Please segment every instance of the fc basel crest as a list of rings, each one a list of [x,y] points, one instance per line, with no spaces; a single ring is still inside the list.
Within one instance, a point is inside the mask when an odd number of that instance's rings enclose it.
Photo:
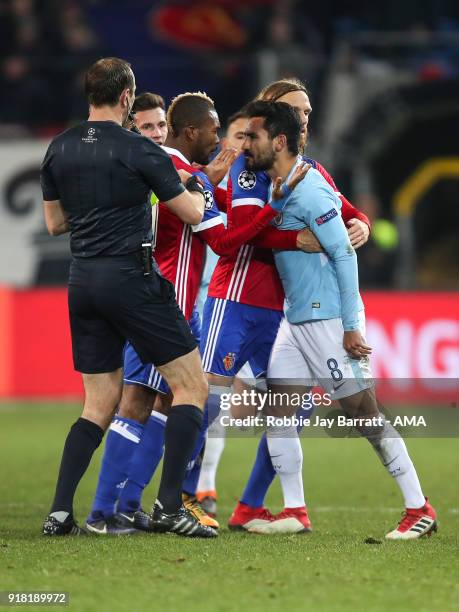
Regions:
[[[242,189],[249,190],[255,187],[257,180],[256,175],[254,172],[247,170],[243,170],[238,177],[238,184]]]
[[[229,352],[223,359],[223,363],[226,371],[227,370],[228,371],[234,367],[235,360],[236,356],[236,354],[232,352]]]

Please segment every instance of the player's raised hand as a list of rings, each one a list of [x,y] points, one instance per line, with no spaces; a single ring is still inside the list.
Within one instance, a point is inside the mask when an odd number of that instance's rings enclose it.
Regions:
[[[211,183],[215,186],[219,184],[228,172],[239,153],[235,148],[229,148],[219,152],[215,157],[208,165],[203,167],[202,169],[207,175]]]
[[[355,359],[359,359],[366,356],[371,354],[372,350],[370,346],[366,345],[362,336],[361,332],[358,330],[354,330],[350,331],[344,331],[343,346],[348,353]]]
[[[296,243],[299,250],[310,253],[325,252],[321,244],[311,230],[307,228],[304,228],[298,233]]]
[[[287,183],[287,188],[291,191],[302,181],[308,172],[312,165],[306,162],[303,162],[297,166],[291,178]]]
[[[368,241],[370,231],[368,225],[359,219],[354,218],[349,220],[347,224],[348,228],[348,233],[350,241],[352,246],[356,249],[360,247]]]
[[[311,167],[311,165],[306,162],[303,162],[297,166],[291,178],[286,184],[287,189],[286,190],[283,184],[282,178],[278,177],[273,181],[273,186],[271,200],[276,201],[281,199],[287,197],[290,193],[304,178]]]

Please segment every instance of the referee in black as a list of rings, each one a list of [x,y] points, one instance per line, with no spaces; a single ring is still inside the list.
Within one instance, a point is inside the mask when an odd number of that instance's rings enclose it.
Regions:
[[[201,221],[205,202],[202,188],[194,177],[177,174],[167,154],[151,140],[124,128],[135,98],[135,79],[129,63],[117,58],[104,58],[92,65],[86,73],[85,85],[90,111],[88,120],[58,135],[51,143],[42,164],[41,176],[45,219],[49,233],[54,236],[69,232],[72,256],[68,295],[74,366],[82,375],[85,391],[84,409],[81,417],[72,426],[65,442],[54,500],[42,528],[45,535],[82,534],[73,517],[73,500],[76,489],[112,418],[121,397],[123,352],[125,341],[129,339],[144,363],[153,363],[169,385],[174,396],[173,407],[166,426],[163,471],[152,521],[157,531],[172,531],[185,535],[216,536],[211,528],[203,528],[181,505],[181,490],[186,468],[200,429],[207,388],[197,347],[185,318],[176,303],[173,286],[161,276],[151,256],[151,208],[149,194],[151,190],[185,223],[196,224]]]

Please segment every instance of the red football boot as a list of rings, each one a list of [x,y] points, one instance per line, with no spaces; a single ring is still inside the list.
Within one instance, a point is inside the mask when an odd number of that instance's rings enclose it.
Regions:
[[[253,528],[263,526],[261,525],[269,524],[274,518],[270,511],[263,507],[255,508],[239,502],[238,503],[229,520],[228,525],[229,529],[234,530],[239,530],[252,531]]]
[[[399,523],[396,529],[386,534],[386,539],[391,540],[406,540],[417,539],[426,535],[431,536],[433,532],[437,532],[437,516],[435,511],[426,498],[426,502],[424,506],[418,509],[407,508],[403,514],[402,519]]]
[[[278,514],[274,516],[273,520],[268,523],[249,528],[250,532],[262,534],[291,534],[308,533],[312,531],[312,526],[308,514],[306,506],[293,508],[284,508],[284,510]]]

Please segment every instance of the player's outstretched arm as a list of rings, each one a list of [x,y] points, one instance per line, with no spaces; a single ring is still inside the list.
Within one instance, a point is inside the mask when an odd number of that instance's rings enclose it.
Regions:
[[[321,244],[317,238],[311,230],[307,228],[305,228],[299,232],[297,238],[297,249],[306,252],[310,253],[325,252]]]
[[[230,254],[244,244],[249,243],[261,230],[266,229],[271,220],[277,216],[278,212],[269,206],[267,204],[245,223],[237,227],[225,229],[223,222],[200,232],[200,236],[211,248],[216,254],[221,256]],[[287,232],[276,231],[279,235]]]
[[[221,224],[208,229],[202,232],[202,237],[217,255],[226,255],[248,242],[268,224],[278,213],[285,205],[291,192],[305,176],[310,167],[308,164],[302,164],[295,172],[285,190],[285,185],[282,185],[282,179],[277,180],[274,187],[275,192],[270,202],[260,210],[245,224],[235,228],[228,229],[224,229]]]

